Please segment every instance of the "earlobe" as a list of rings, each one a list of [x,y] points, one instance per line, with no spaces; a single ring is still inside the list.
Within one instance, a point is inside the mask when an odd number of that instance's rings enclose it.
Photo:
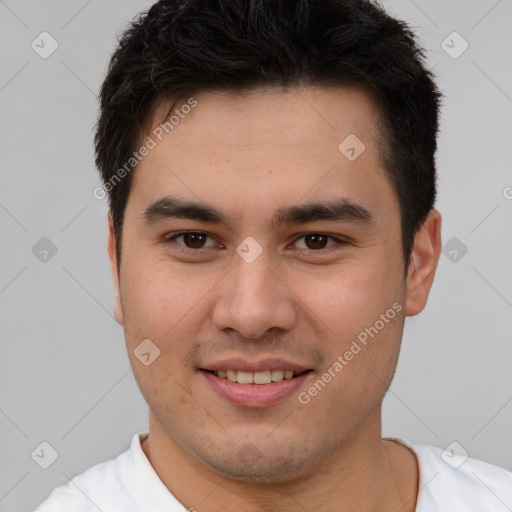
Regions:
[[[108,233],[107,250],[111,265],[111,268],[114,286],[114,316],[116,320],[120,325],[124,325],[124,323],[122,307],[120,291],[120,285],[119,270],[117,262],[117,251],[116,240],[113,225],[112,215],[109,211],[108,218]]]
[[[432,284],[439,259],[441,250],[441,214],[436,210],[432,209],[420,229],[415,236],[413,249],[409,265],[407,279],[406,316],[413,316],[421,312],[425,307]]]

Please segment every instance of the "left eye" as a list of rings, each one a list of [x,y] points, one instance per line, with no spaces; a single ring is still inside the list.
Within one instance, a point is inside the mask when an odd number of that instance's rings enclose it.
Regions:
[[[304,235],[298,239],[297,239],[296,243],[300,240],[304,239],[304,243],[305,247],[300,247],[300,249],[313,250],[320,250],[329,247],[340,241],[335,238],[331,236],[319,233],[315,233]],[[335,242],[328,246],[327,243],[329,239]]]

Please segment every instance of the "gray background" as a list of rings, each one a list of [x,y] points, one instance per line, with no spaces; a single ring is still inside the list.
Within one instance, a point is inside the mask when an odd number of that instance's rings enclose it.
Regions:
[[[0,0],[0,106],[1,110],[0,193],[1,252],[0,279],[0,511],[30,511],[56,486],[86,469],[127,449],[133,433],[147,429],[147,408],[136,386],[125,351],[123,332],[112,317],[113,291],[106,249],[106,202],[94,198],[91,191],[100,184],[93,162],[92,136],[97,114],[96,96],[121,27],[153,2],[110,0],[68,1]],[[428,60],[445,95],[438,158],[440,185],[438,207],[444,216],[443,243],[453,239],[442,256],[428,306],[420,316],[408,319],[397,374],[384,403],[384,435],[402,436],[414,442],[444,447],[455,440],[473,456],[512,470],[512,264],[512,156],[511,133],[512,95],[511,0],[453,1],[395,0],[383,2],[390,12],[410,22],[428,50]],[[43,30],[49,32],[60,46],[48,59],[42,59],[30,46]],[[46,471],[30,455],[45,440],[60,456]],[[44,236],[51,240],[58,252],[44,256]],[[454,59],[463,47],[454,30],[470,44],[466,51]]]

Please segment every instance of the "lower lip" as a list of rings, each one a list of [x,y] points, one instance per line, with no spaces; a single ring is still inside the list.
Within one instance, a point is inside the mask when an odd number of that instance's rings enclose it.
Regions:
[[[310,371],[293,378],[267,384],[241,384],[220,378],[209,372],[205,371],[200,372],[217,393],[234,404],[242,407],[257,408],[267,407],[277,403],[295,393],[301,387],[312,372]]]

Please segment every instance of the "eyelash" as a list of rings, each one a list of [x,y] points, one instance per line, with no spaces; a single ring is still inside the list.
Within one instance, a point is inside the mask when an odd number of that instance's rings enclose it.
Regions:
[[[302,251],[307,251],[317,253],[324,252],[328,251],[333,248],[337,245],[346,245],[347,241],[322,232],[311,232],[302,235],[296,239],[293,243],[295,243],[299,240],[307,236],[316,235],[326,236],[327,238],[335,241],[336,243],[321,249],[296,249]],[[193,234],[204,235],[212,239],[214,238],[206,233],[197,231],[181,231],[165,238],[162,244],[167,245],[175,242],[176,239],[185,235],[189,234]],[[195,248],[190,248],[184,245],[178,244],[181,250],[193,252],[197,252],[211,248],[212,247],[205,247],[194,249]]]

